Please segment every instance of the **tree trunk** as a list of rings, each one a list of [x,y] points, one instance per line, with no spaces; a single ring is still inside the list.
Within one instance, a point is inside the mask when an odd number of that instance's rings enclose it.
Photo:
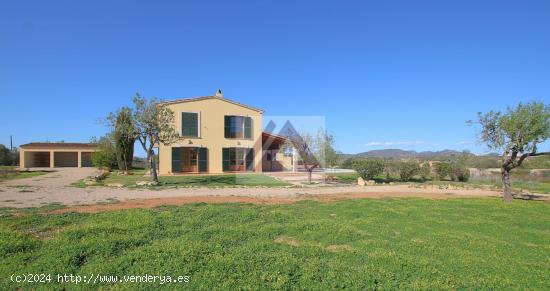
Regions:
[[[313,169],[309,169],[307,170],[308,172],[308,184],[311,184],[312,182],[312,173]]]
[[[131,170],[133,165],[134,147],[135,143],[135,139],[130,139],[129,147],[127,150],[127,166],[129,170]]]
[[[507,168],[502,168],[501,171],[502,176],[503,192],[503,200],[506,202],[511,202],[513,199],[511,186],[510,181],[510,170],[506,169]]]
[[[150,166],[150,173],[155,183],[158,183],[159,181],[156,169],[156,165],[154,152],[152,152],[149,154]]]
[[[122,153],[117,153],[117,155],[121,155],[122,161],[121,160],[122,166],[119,165],[119,169],[124,172],[122,173],[126,175],[130,174],[129,173],[128,162],[127,150],[127,146],[123,143]]]

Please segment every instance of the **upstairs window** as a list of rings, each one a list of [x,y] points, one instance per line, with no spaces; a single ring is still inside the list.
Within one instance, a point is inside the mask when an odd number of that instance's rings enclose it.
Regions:
[[[252,139],[252,121],[251,117],[237,116],[225,116],[224,126],[225,138],[248,139]]]
[[[184,137],[199,137],[199,115],[198,113],[188,112],[182,112],[182,115],[181,120],[182,124],[181,129],[182,127],[181,135]]]

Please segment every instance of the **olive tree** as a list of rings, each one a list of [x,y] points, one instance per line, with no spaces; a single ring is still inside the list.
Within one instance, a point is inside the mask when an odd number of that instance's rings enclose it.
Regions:
[[[318,139],[313,138],[309,133],[303,133],[294,137],[292,142],[302,162],[304,167],[308,174],[308,184],[312,184],[312,173],[314,169],[319,167],[322,165],[320,161],[323,158],[318,155],[323,153],[323,151],[319,151],[319,148],[317,143]]]
[[[375,159],[368,159],[357,161],[353,163],[353,169],[357,172],[359,176],[365,180],[372,180],[375,176],[379,175],[383,172],[385,168],[385,164],[383,160]]]
[[[320,158],[321,163],[323,167],[333,167],[336,165],[338,156],[336,151],[334,148],[334,136],[322,128],[320,128],[317,133],[316,140],[315,142],[319,151],[318,155]]]
[[[442,161],[435,164],[435,172],[437,176],[438,180],[443,180],[448,176],[451,174],[451,164],[450,162]]]
[[[470,172],[467,166],[469,160],[471,155],[469,151],[465,150],[461,154],[454,158],[449,162],[449,176],[452,181],[465,182],[469,180],[470,176]]]
[[[410,161],[402,161],[398,163],[398,168],[399,174],[401,181],[409,181],[416,175],[420,174],[420,168],[419,163],[413,160],[408,160]]]
[[[492,111],[485,113],[478,113],[478,122],[481,126],[481,131],[479,135],[479,140],[487,144],[490,149],[502,151],[501,174],[503,186],[503,197],[504,201],[512,201],[512,197],[510,179],[510,171],[515,168],[521,166],[525,159],[536,156],[546,155],[550,154],[548,151],[544,152],[539,151],[538,146],[545,141],[550,138],[550,105],[539,102],[532,102],[525,104],[520,103],[514,108],[507,107],[506,112]]]
[[[137,138],[142,146],[147,155],[150,167],[150,173],[154,181],[158,183],[158,178],[155,158],[154,147],[159,144],[169,145],[177,141],[180,137],[174,127],[174,112],[164,104],[160,103],[158,99],[154,97],[150,98],[141,97],[138,92],[132,101],[135,107],[133,111],[133,119]]]

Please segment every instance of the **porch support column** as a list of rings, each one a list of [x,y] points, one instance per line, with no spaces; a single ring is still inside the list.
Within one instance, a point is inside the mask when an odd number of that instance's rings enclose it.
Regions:
[[[52,151],[54,150],[50,151],[50,168],[54,168],[54,151]]]
[[[293,172],[298,172],[298,156],[299,154],[297,150],[293,146],[293,153],[292,157],[293,161]]]
[[[80,151],[78,151],[78,168],[81,168],[82,166],[82,152]]]
[[[20,168],[23,169],[24,169],[26,164],[25,157],[25,151],[26,150],[20,149],[19,154],[19,158]]]

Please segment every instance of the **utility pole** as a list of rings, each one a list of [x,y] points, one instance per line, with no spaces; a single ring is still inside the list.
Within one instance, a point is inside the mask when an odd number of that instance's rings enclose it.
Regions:
[[[14,136],[10,135],[10,150],[13,151],[13,137]]]

